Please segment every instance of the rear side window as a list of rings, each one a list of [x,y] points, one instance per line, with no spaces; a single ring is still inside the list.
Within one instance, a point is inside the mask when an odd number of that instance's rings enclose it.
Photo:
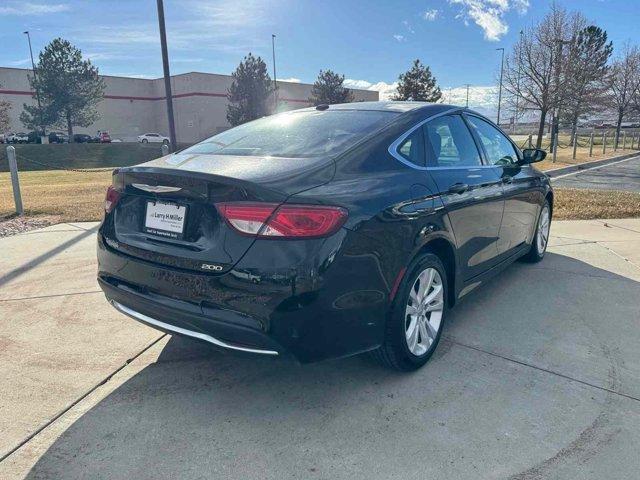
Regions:
[[[187,149],[182,153],[245,156],[309,157],[339,154],[367,135],[393,120],[398,114],[397,112],[356,110],[330,110],[287,112],[259,119],[225,131]]]
[[[517,153],[512,143],[508,140],[506,136],[489,123],[475,116],[467,116],[469,122],[476,131],[481,141],[486,152],[489,164],[496,165],[508,165],[517,163],[518,159]]]
[[[427,147],[427,166],[436,167],[470,167],[482,165],[478,150],[469,130],[460,115],[452,115],[439,117],[425,124],[423,128]]]
[[[425,159],[423,135],[422,129],[417,128],[401,143],[397,150],[400,155],[413,164],[418,166],[425,167]]]

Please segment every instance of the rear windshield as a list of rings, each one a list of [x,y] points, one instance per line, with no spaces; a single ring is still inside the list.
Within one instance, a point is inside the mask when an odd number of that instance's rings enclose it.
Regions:
[[[355,110],[311,111],[288,112],[262,118],[228,130],[212,137],[183,151],[187,154],[202,154],[289,157],[304,157],[334,155],[343,151],[363,137],[392,120],[398,112]]]

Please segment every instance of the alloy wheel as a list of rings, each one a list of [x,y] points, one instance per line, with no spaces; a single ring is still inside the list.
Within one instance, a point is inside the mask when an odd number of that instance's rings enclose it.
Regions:
[[[405,311],[405,335],[408,348],[413,355],[420,356],[426,353],[436,339],[441,327],[444,307],[444,290],[441,276],[435,268],[428,267],[419,274],[411,288]]]
[[[537,240],[537,248],[540,255],[545,252],[548,240],[550,228],[550,217],[549,206],[545,204],[542,211],[540,215],[539,221],[536,242]]]

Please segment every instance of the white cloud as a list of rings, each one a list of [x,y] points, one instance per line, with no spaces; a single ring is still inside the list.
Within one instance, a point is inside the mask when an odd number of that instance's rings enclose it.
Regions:
[[[400,34],[394,34],[393,37],[394,38],[399,42],[401,42],[405,41],[405,36]]]
[[[30,64],[30,58],[28,57],[22,59],[8,62],[8,65],[11,66],[16,67]]]
[[[497,41],[508,32],[508,26],[504,18],[507,12],[514,10],[521,14],[526,13],[529,7],[529,0],[449,0],[450,4],[462,5],[462,9],[456,18],[462,18],[467,26],[469,18],[483,30],[485,39],[492,41]]]
[[[279,81],[293,83],[301,83],[301,79],[293,77],[289,77],[291,78],[279,79],[277,80]]]
[[[422,18],[427,21],[433,21],[437,19],[440,15],[440,11],[437,9],[431,9],[422,13]]]
[[[479,86],[469,86],[469,108],[477,111],[495,120],[497,111],[498,89],[496,86]],[[463,87],[449,88],[442,88],[442,102],[448,104],[460,106],[466,106],[467,87]],[[503,101],[503,108],[506,106]]]
[[[415,34],[415,32],[410,23],[408,20],[403,20],[402,22],[403,24],[409,32],[409,33],[414,34]]]
[[[66,4],[34,3],[30,2],[13,2],[9,5],[0,7],[0,15],[32,16],[58,13],[70,10],[70,5]]]

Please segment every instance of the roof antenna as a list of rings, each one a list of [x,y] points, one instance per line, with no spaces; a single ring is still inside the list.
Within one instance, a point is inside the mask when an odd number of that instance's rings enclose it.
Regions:
[[[327,104],[321,104],[316,106],[316,110],[323,111],[329,109],[329,105]]]

